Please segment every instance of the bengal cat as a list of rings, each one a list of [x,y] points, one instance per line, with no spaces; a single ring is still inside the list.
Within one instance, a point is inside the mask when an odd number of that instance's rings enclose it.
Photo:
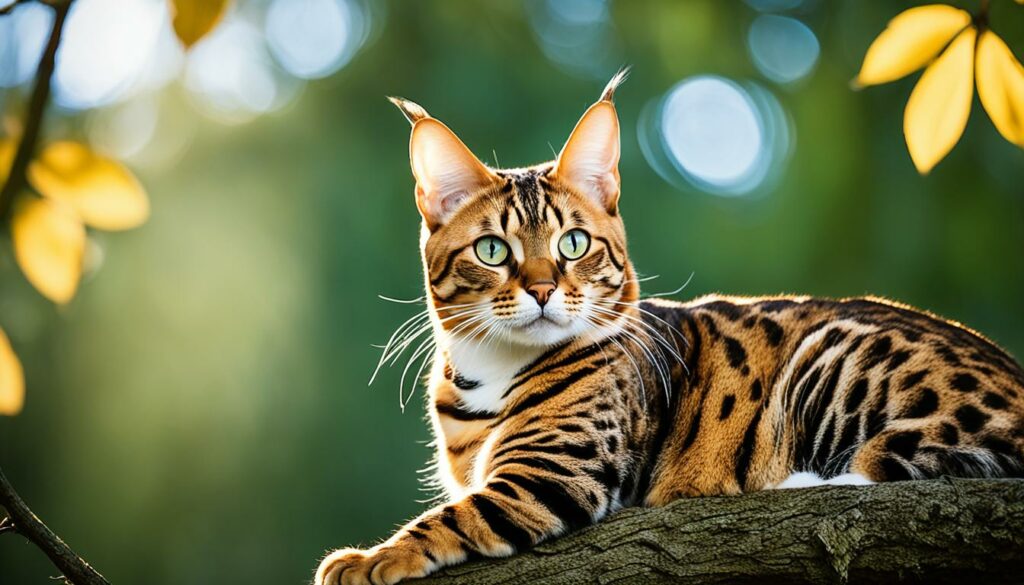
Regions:
[[[832,300],[801,297],[705,297],[686,303],[641,300],[619,211],[619,125],[612,99],[620,73],[582,117],[555,161],[527,168],[500,170],[483,165],[447,127],[411,101],[392,99],[412,124],[410,152],[417,205],[422,216],[422,256],[436,351],[429,380],[430,419],[436,439],[438,470],[448,501],[416,517],[385,542],[367,550],[341,549],[324,558],[315,576],[316,584],[391,584],[478,556],[503,556],[595,522],[624,506],[660,506],[677,498],[829,483],[855,484],[952,476],[991,477],[1021,476],[1024,471],[1024,374],[1015,360],[991,342],[962,325],[879,298]]]

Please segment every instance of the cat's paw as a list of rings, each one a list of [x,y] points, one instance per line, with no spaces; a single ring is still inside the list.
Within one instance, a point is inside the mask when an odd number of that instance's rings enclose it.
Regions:
[[[316,573],[314,585],[392,585],[406,579],[426,576],[429,572],[431,563],[425,555],[420,552],[393,546],[382,546],[371,550],[349,549],[340,549],[327,556],[321,563]]]

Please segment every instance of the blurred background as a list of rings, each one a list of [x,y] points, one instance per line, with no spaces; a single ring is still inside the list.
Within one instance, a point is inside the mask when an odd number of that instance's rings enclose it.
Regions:
[[[306,583],[327,548],[372,543],[424,508],[418,473],[430,456],[421,392],[403,412],[399,406],[399,366],[367,385],[383,341],[420,306],[386,303],[377,294],[412,300],[422,294],[417,217],[407,157],[408,124],[383,96],[413,98],[453,128],[483,161],[509,167],[549,160],[612,72],[629,63],[634,72],[616,96],[622,123],[622,204],[633,258],[649,293],[674,290],[693,275],[680,299],[711,292],[889,296],[931,310],[983,331],[1016,355],[1024,357],[1024,152],[1002,139],[976,102],[964,139],[927,178],[917,175],[902,139],[902,110],[917,76],[855,93],[849,86],[872,39],[910,2],[851,0],[642,1],[556,0],[441,2],[346,0],[238,0],[216,30],[185,55],[171,32],[167,6],[161,0],[77,0],[68,19],[42,140],[77,139],[128,164],[148,190],[154,213],[146,226],[124,233],[92,233],[87,277],[73,303],[58,309],[31,289],[14,264],[6,236],[0,244],[0,322],[24,362],[28,388],[23,414],[0,420],[0,464],[35,511],[114,583]],[[7,134],[18,122],[50,23],[51,10],[29,3],[0,19],[0,100]],[[42,554],[18,537],[0,538],[0,583],[47,583],[56,572]],[[1024,6],[994,0],[991,25],[1020,56],[1024,48]]]

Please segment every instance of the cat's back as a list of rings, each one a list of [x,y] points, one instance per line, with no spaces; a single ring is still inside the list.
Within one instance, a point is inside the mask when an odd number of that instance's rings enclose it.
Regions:
[[[662,453],[662,470],[672,469],[675,496],[746,491],[773,486],[795,471],[809,472],[826,478],[853,472],[877,481],[934,477],[943,474],[965,476],[1018,476],[1024,471],[1024,372],[1016,360],[992,342],[968,328],[926,312],[878,298],[826,299],[803,297],[728,297],[715,295],[684,303],[648,300],[641,305],[651,325],[674,324],[685,339],[689,380],[679,392],[675,426]],[[725,461],[724,466],[699,466],[700,461]],[[655,499],[670,498],[654,485]]]

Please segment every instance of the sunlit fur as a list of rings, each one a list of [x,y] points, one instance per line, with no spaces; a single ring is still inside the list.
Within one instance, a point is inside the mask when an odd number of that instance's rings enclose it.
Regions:
[[[618,210],[618,128],[611,97],[620,74],[587,112],[555,161],[524,169],[488,169],[445,127],[412,102],[394,100],[414,125],[411,152],[418,205],[424,220],[421,240],[428,308],[396,330],[380,362],[384,365],[410,353],[403,380],[420,358],[430,356],[428,409],[436,446],[435,474],[443,490],[441,501],[372,549],[341,549],[324,558],[316,574],[316,584],[390,584],[477,556],[503,556],[593,523],[624,506],[663,505],[678,498],[830,484],[856,485],[942,476],[997,477],[1024,475],[1024,373],[1016,361],[993,343],[961,325],[885,300],[707,296],[685,303],[639,299],[638,280],[627,253],[625,232]],[[473,243],[485,235],[501,238],[512,249],[507,263],[492,267],[477,258]],[[558,238],[573,228],[590,234],[590,248],[572,261],[558,252]]]

